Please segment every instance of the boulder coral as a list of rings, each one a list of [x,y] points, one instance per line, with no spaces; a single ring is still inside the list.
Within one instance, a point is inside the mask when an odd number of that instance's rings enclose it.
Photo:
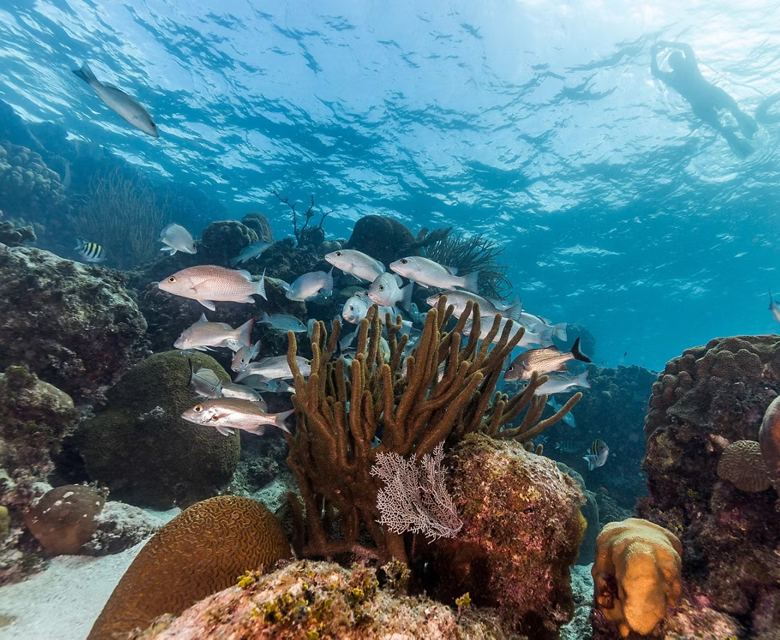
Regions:
[[[135,302],[125,289],[125,283],[119,274],[103,268],[76,263],[38,249],[0,245],[0,298],[3,302],[3,312],[0,316],[0,333],[3,337],[3,347],[0,351],[0,368],[24,364],[39,377],[78,399],[91,396],[99,385],[109,383],[142,355],[146,323]]]
[[[88,478],[107,484],[114,497],[137,505],[165,509],[178,505],[184,507],[216,494],[220,488],[227,484],[236,468],[240,453],[240,441],[237,433],[226,437],[213,428],[190,423],[183,420],[180,415],[197,402],[189,386],[190,368],[211,368],[223,382],[231,380],[223,368],[210,356],[197,352],[188,356],[178,350],[153,355],[132,369],[107,391],[107,407],[82,425],[75,435],[76,446],[84,461]]]
[[[274,243],[273,235],[271,227],[267,217],[261,213],[257,212],[251,212],[242,217],[241,223],[253,230],[257,235],[258,239],[267,242]]]
[[[26,147],[3,141],[0,145],[0,196],[6,208],[14,215],[32,215],[41,219],[54,212],[62,205],[65,199],[64,189],[59,175],[47,167],[40,154]]]
[[[351,236],[344,248],[349,249],[356,249],[368,254],[381,262],[388,268],[391,262],[407,255],[416,254],[412,247],[415,241],[415,237],[409,229],[399,221],[389,217],[374,215],[369,215],[361,218],[355,223]]]
[[[609,620],[616,624],[622,636],[626,637],[632,632],[645,636],[651,634],[667,614],[667,607],[673,607],[681,596],[681,561],[682,547],[678,538],[667,530],[646,520],[630,518],[624,521],[609,523],[601,530],[596,543],[596,559],[591,571],[594,580],[595,598],[599,611]]]
[[[247,246],[258,240],[258,235],[253,229],[236,220],[224,220],[213,222],[203,230],[198,252],[202,255],[199,261],[202,264],[214,264],[229,268],[231,259],[236,257]]]
[[[559,627],[570,619],[574,610],[571,587],[570,568],[576,561],[579,545],[585,535],[586,523],[578,508],[586,502],[580,488],[570,476],[561,472],[554,461],[527,451],[521,444],[511,441],[497,441],[483,434],[473,434],[468,436],[448,454],[453,500],[464,525],[456,538],[438,540],[416,560],[429,562],[430,570],[426,589],[444,602],[452,602],[467,591],[475,605],[498,607],[503,620],[517,631],[533,638],[541,639],[557,637]]]
[[[234,585],[240,576],[250,570],[267,571],[278,561],[290,557],[290,548],[281,525],[272,513],[259,502],[236,496],[220,496],[197,503],[183,512],[158,531],[143,548],[121,579],[92,628],[87,640],[112,640],[117,637],[125,637],[136,628],[143,629],[155,618],[164,614],[177,615],[203,598]]]

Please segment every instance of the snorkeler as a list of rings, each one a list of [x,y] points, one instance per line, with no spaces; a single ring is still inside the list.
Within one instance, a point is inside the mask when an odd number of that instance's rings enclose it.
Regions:
[[[740,110],[735,100],[722,89],[705,80],[700,71],[693,51],[689,44],[659,41],[651,46],[651,70],[653,75],[674,89],[688,101],[695,115],[718,131],[728,143],[734,153],[740,157],[745,157],[754,150],[751,144],[738,136],[720,121],[717,111],[727,108],[735,118],[745,138],[751,138],[757,130],[756,122],[747,114]],[[662,71],[658,68],[657,55],[659,48],[672,48],[677,50],[670,54],[668,61],[672,71]]]

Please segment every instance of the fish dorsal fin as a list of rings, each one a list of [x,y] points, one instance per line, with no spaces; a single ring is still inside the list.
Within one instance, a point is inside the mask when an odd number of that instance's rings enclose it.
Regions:
[[[445,270],[446,270],[452,275],[457,275],[458,273],[458,267],[444,266]]]
[[[200,317],[195,324],[208,323],[208,321],[205,315],[205,313],[202,313]]]
[[[242,269],[238,270],[237,269],[237,273],[241,275],[243,277],[248,281],[252,282],[252,275],[249,271]]]
[[[403,285],[403,280],[400,275],[399,275],[395,273],[391,274],[395,277],[396,282],[399,287],[402,287]]]

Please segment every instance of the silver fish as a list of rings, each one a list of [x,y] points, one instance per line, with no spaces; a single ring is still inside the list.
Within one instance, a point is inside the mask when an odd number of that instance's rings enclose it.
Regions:
[[[259,354],[261,344],[258,340],[253,346],[241,346],[235,353],[231,363],[231,369],[236,372],[244,370],[249,363]]]
[[[266,298],[264,282],[264,274],[258,282],[253,281],[250,272],[243,270],[232,270],[213,265],[203,265],[184,269],[158,283],[158,287],[162,290],[179,296],[196,300],[211,311],[215,310],[214,301],[227,301],[241,303],[254,303],[253,294]]]
[[[522,312],[517,315],[517,321],[528,329],[535,332],[543,331],[547,327],[552,327],[552,336],[564,342],[568,341],[567,328],[567,323],[550,324],[549,321],[533,314]]]
[[[296,333],[306,332],[307,328],[300,319],[294,316],[286,314],[275,314],[271,316],[264,312],[263,317],[260,322],[268,325],[275,329],[286,332],[287,331],[292,331]]]
[[[342,309],[342,316],[346,321],[357,325],[367,314],[369,309],[373,303],[356,296],[354,296],[346,301]],[[396,318],[397,312],[393,307],[378,306],[379,319],[382,324],[385,324],[387,314],[389,313],[392,318]]]
[[[230,266],[234,268],[237,264],[242,263],[259,256],[274,244],[260,240],[250,244],[241,251],[238,256],[230,260]]]
[[[564,373],[552,372],[547,374],[548,380],[535,390],[535,395],[541,395],[545,394],[549,395],[553,394],[566,392],[577,387],[590,389],[591,386],[587,379],[588,372],[587,370],[576,376],[571,376]],[[526,389],[527,383],[521,384],[521,389]]]
[[[193,371],[192,364],[190,360],[190,367],[191,373],[190,380],[190,384],[196,394],[206,398],[216,398],[225,397],[249,400],[257,402],[264,411],[267,411],[267,406],[260,396],[254,389],[239,384],[235,384],[228,382],[222,382],[213,370],[203,367],[199,368],[197,372]]]
[[[260,376],[268,380],[281,378],[282,379],[292,379],[293,375],[288,363],[286,356],[275,356],[265,358],[253,363],[248,364],[246,368],[236,376],[235,382],[238,382],[250,376]],[[300,371],[303,376],[309,376],[311,373],[311,362],[300,356],[296,356],[296,361]]]
[[[609,448],[604,442],[597,438],[591,445],[583,458],[588,464],[589,471],[602,466],[606,463],[609,455]]]
[[[345,272],[368,282],[372,282],[385,271],[385,267],[381,262],[362,252],[355,250],[343,249],[326,254],[324,258],[329,263]]]
[[[413,282],[403,288],[399,286],[398,278],[395,274],[387,273],[383,273],[374,280],[369,288],[368,295],[372,302],[384,306],[393,306],[397,304],[402,308],[408,311],[410,307],[414,284]]]
[[[565,363],[572,359],[584,362],[591,363],[590,359],[582,353],[579,348],[580,338],[578,337],[575,341],[570,352],[563,352],[555,347],[529,349],[514,359],[506,371],[504,377],[506,381],[529,379],[534,371],[538,372],[540,375],[561,369],[565,370]]]
[[[174,347],[181,349],[207,350],[208,347],[225,347],[238,349],[240,345],[250,346],[251,342],[251,334],[255,321],[251,319],[234,330],[228,323],[209,322],[203,313],[200,319],[183,332],[174,343]]]
[[[119,89],[111,85],[102,83],[98,80],[86,63],[72,72],[88,84],[105,104],[127,122],[148,135],[158,138],[159,134],[158,128],[145,108],[134,99]]]
[[[478,273],[473,273],[463,276],[457,276],[457,269],[441,265],[429,259],[417,256],[410,256],[394,262],[389,266],[391,270],[425,287],[433,287],[447,289],[461,288],[474,292],[478,291]]]
[[[769,297],[770,301],[769,308],[772,312],[773,317],[780,323],[780,304],[774,301],[773,297],[771,293],[771,288],[769,291]]]
[[[286,296],[289,300],[302,301],[312,300],[320,295],[328,295],[333,290],[333,284],[332,269],[327,273],[320,271],[306,273],[297,278],[287,289]]]
[[[263,410],[267,412],[267,406],[257,391],[244,385],[232,383],[223,383],[221,386],[221,396],[225,398],[233,398],[253,401],[257,403]]]
[[[92,242],[87,242],[81,239],[77,239],[77,246],[75,249],[82,257],[86,262],[95,263],[103,263],[106,259],[106,254],[104,249],[99,244]]]
[[[562,419],[564,423],[568,424],[572,428],[576,428],[576,424],[574,416],[570,410],[569,412],[564,415]],[[557,412],[562,408],[562,405],[557,402],[553,396],[550,396],[547,404],[551,406],[554,411]]]
[[[552,344],[552,329],[548,327],[541,333],[535,333],[526,329],[517,347],[526,348],[533,346],[548,346]],[[512,320],[507,318],[501,318],[499,329],[492,341],[497,342],[501,337],[508,321],[512,323],[509,334],[510,339],[514,337],[523,326]],[[480,322],[480,339],[486,339],[492,327],[493,322]],[[463,335],[470,336],[474,322],[470,320],[464,324]]]
[[[190,254],[197,254],[194,240],[189,232],[182,226],[175,223],[171,223],[162,230],[158,240],[168,246],[161,247],[160,251],[167,252],[173,256],[177,251]]]
[[[409,313],[411,317],[414,324],[419,324],[424,325],[428,313],[421,313],[415,303],[411,303]]]
[[[247,400],[232,398],[219,398],[207,400],[184,412],[181,417],[190,422],[201,425],[213,426],[222,434],[226,436],[232,435],[235,428],[259,435],[265,435],[268,424],[277,427],[290,434],[284,420],[292,414],[294,410],[273,414],[269,414],[260,407],[258,403]]]
[[[251,376],[244,381],[243,384],[261,392],[284,393],[295,393],[295,389],[292,386],[280,379],[270,380],[256,376]]]
[[[449,290],[431,296],[425,301],[432,307],[437,305],[440,297],[446,296],[447,300],[447,305],[453,305],[454,309],[453,314],[458,318],[465,312],[466,304],[470,301],[480,304],[480,315],[483,317],[494,317],[497,315],[501,315],[506,318],[517,320],[522,312],[522,303],[518,301],[510,305],[505,305],[470,292],[464,291]]]

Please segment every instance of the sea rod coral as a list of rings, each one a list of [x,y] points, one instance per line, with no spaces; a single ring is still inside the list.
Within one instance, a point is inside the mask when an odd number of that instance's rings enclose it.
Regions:
[[[289,333],[288,361],[295,376],[296,434],[286,436],[290,449],[288,463],[297,479],[305,507],[305,523],[297,501],[291,501],[296,521],[296,547],[307,558],[341,554],[407,561],[404,536],[380,526],[377,496],[382,484],[370,472],[379,454],[394,453],[404,457],[414,454],[419,458],[432,452],[441,441],[457,442],[470,433],[483,432],[495,438],[526,442],[563,417],[582,396],[576,394],[551,418],[540,420],[547,398],[533,393],[548,378],[534,374],[526,390],[511,398],[495,390],[505,361],[522,336],[522,331],[511,337],[508,323],[492,350],[490,344],[500,329],[500,317],[494,323],[486,340],[479,342],[479,308],[470,304],[450,332],[445,329],[453,311],[444,298],[427,315],[424,329],[411,355],[403,357],[409,336],[401,334],[402,324],[386,318],[390,359],[386,363],[380,348],[382,326],[375,306],[360,324],[356,355],[350,366],[341,358],[331,361],[338,343],[340,324],[335,320],[329,337],[322,322],[316,324],[311,338],[312,354],[311,375],[306,381],[296,365],[297,343],[294,333]],[[462,330],[470,316],[477,329],[462,345]],[[358,542],[362,531],[367,531],[373,544]],[[518,427],[503,428],[525,411]],[[381,442],[372,448],[376,436]]]

